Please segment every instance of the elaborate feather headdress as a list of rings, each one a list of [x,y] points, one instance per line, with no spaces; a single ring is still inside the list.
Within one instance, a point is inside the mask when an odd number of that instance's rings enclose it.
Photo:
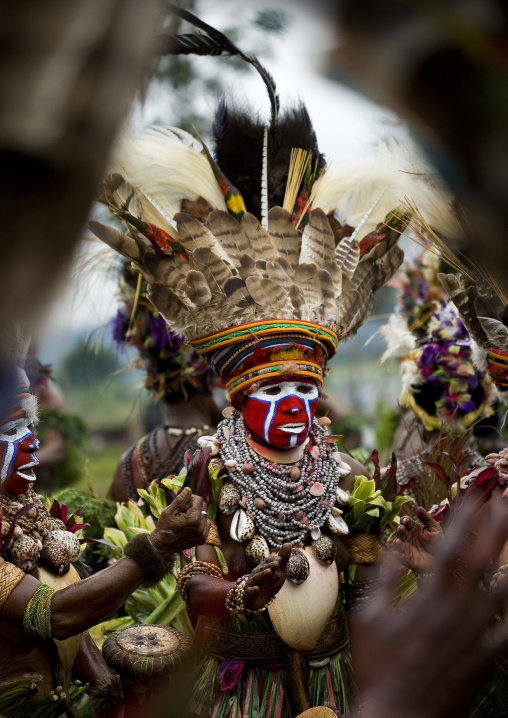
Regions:
[[[371,313],[376,291],[390,279],[404,258],[397,242],[411,215],[398,205],[409,184],[423,196],[429,193],[428,177],[408,163],[394,171],[393,162],[386,162],[387,153],[372,152],[367,159],[327,174],[307,112],[303,106],[280,114],[275,83],[257,61],[247,58],[260,72],[270,93],[272,112],[269,127],[247,114],[220,104],[213,126],[215,160],[204,144],[201,150],[190,135],[173,128],[152,128],[141,134],[126,134],[118,144],[110,174],[103,183],[99,197],[124,222],[127,233],[93,222],[89,225],[96,235],[137,265],[149,284],[148,295],[174,331],[186,337],[198,353],[207,357],[217,374],[224,380],[232,396],[258,379],[292,373],[322,379],[326,361],[335,353],[338,342],[350,339]],[[222,35],[184,11],[178,12],[208,34],[171,38],[172,51],[195,51],[199,54],[243,54]]]

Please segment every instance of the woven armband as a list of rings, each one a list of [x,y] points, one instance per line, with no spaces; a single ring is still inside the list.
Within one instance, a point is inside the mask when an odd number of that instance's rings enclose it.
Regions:
[[[156,585],[160,581],[172,570],[174,562],[173,557],[166,561],[150,542],[148,534],[138,534],[127,543],[124,550],[124,555],[129,557],[147,572],[147,578],[142,585],[147,587],[151,587]]]
[[[51,604],[55,589],[45,584],[41,584],[37,589],[27,604],[23,617],[23,627],[26,632],[39,636],[44,639],[48,639],[52,637],[51,624]]]
[[[24,572],[12,563],[8,562],[4,562],[0,567],[0,611],[11,594],[16,587],[25,576]]]
[[[378,561],[382,552],[382,548],[377,535],[373,534],[352,534],[341,537],[348,553],[349,563],[356,564],[370,564]]]

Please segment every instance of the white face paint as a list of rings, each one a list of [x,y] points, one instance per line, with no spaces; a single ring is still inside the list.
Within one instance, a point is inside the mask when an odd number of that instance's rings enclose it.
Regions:
[[[265,384],[249,395],[243,409],[244,421],[254,434],[262,438],[270,445],[281,448],[288,448],[303,442],[309,433],[313,420],[319,394],[317,384],[298,381],[284,381],[272,384]]]
[[[39,461],[35,453],[40,447],[40,442],[27,426],[21,426],[10,432],[0,432],[0,482],[8,482],[8,490],[15,495],[23,492],[28,484],[35,481],[34,467],[38,465]]]

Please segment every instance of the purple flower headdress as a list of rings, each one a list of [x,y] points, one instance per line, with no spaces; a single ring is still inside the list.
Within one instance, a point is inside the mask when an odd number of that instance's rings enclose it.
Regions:
[[[402,363],[403,388],[401,398],[402,405],[411,408],[422,421],[427,430],[444,430],[448,433],[459,433],[467,429],[480,419],[493,414],[490,406],[491,392],[491,385],[487,375],[476,370],[472,362],[472,345],[471,340],[453,304],[443,302],[430,316],[427,323],[427,336],[419,340],[416,346]]]
[[[126,262],[123,268],[120,289],[122,303],[111,322],[111,330],[114,341],[119,348],[132,347],[138,350],[139,360],[134,364],[146,371],[145,386],[156,393],[157,399],[164,398],[168,401],[176,401],[198,392],[208,391],[209,381],[213,375],[206,362],[199,357],[183,338],[170,330],[164,319],[146,297],[146,283],[143,279],[138,293],[138,273]]]

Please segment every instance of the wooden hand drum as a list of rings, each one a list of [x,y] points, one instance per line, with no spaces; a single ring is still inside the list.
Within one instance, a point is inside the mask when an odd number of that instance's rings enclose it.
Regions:
[[[181,666],[184,659],[191,651],[192,641],[181,633],[170,627],[158,625],[137,625],[112,633],[104,642],[102,650],[106,663],[122,676],[138,679],[144,677],[162,677],[170,674]]]

